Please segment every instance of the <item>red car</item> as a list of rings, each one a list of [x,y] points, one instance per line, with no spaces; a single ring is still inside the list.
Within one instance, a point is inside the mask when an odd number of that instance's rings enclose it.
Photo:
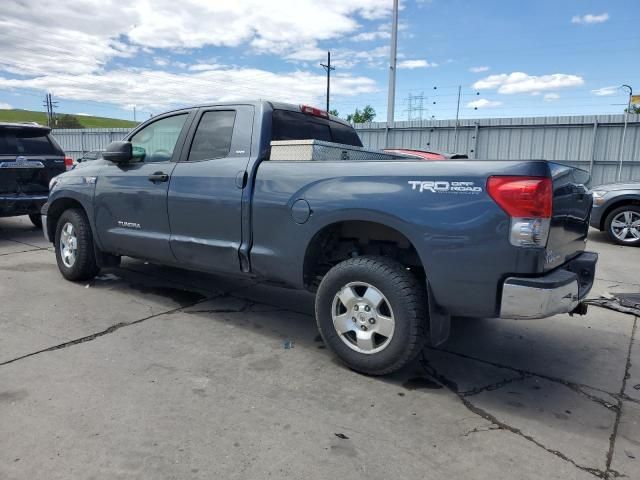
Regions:
[[[382,151],[389,153],[405,155],[420,158],[426,160],[435,160],[458,159],[466,159],[469,157],[464,154],[449,154],[434,152],[425,151],[410,149],[385,149]]]

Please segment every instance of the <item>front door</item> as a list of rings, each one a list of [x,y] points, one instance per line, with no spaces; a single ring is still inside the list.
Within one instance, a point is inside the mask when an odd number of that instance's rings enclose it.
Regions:
[[[167,195],[170,177],[176,164],[175,160],[179,157],[189,123],[190,111],[183,111],[178,113],[168,114],[134,132],[128,139],[132,144],[134,157],[131,162],[124,164],[110,164],[101,170],[96,186],[95,199],[95,219],[99,238],[103,249],[107,252],[141,258],[169,262],[174,260],[169,244],[170,231],[167,210]]]
[[[234,106],[202,109],[193,124],[194,135],[189,148],[185,147],[181,160],[173,171],[168,196],[168,207],[171,230],[171,249],[179,262],[205,270],[227,272],[240,272],[238,251],[242,238],[242,200],[246,177],[246,169],[250,155],[253,120],[253,106]]]

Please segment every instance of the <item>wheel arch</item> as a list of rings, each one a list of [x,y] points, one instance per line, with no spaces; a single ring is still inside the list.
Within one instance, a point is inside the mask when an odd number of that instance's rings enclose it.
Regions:
[[[53,244],[55,241],[55,233],[58,221],[63,212],[72,208],[76,208],[83,211],[89,219],[88,213],[80,201],[74,198],[67,197],[56,198],[48,207],[47,212],[47,224],[42,227],[47,229],[48,237]]]
[[[393,223],[370,219],[365,220],[351,218],[347,219],[335,219],[318,227],[307,244],[304,252],[303,267],[303,279],[305,287],[311,291],[315,290],[321,279],[332,266],[346,259],[362,255],[377,255],[394,258],[410,268],[426,270],[424,263],[412,239],[403,230]],[[424,274],[419,275],[424,278]]]

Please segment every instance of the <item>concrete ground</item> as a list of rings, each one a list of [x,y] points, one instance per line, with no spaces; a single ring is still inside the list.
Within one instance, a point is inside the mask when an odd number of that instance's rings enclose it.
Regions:
[[[61,279],[51,248],[25,218],[0,220],[0,479],[186,479],[303,478],[492,479],[539,478],[549,479],[640,478],[640,348],[635,317],[591,306],[587,317],[559,316],[540,321],[460,320],[453,324],[453,337],[440,349],[426,349],[414,364],[387,378],[368,378],[342,367],[319,340],[313,316],[313,299],[305,293],[285,291],[245,281],[192,273],[127,259],[121,268],[106,270],[91,283],[75,284]],[[588,247],[601,253],[595,292],[640,290],[640,249],[612,246],[601,233],[592,231]]]

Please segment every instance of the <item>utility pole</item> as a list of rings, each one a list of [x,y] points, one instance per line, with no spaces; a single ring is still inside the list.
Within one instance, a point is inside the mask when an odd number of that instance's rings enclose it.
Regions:
[[[49,95],[47,92],[45,95],[45,99],[43,103],[43,107],[44,105],[46,109],[47,122],[47,126],[51,127],[51,112],[49,100]]]
[[[628,117],[630,113],[631,105],[631,101],[633,93],[633,90],[631,86],[624,84],[619,88],[626,88],[629,92],[629,96],[628,100],[627,109],[624,115],[624,124],[622,136],[620,145],[619,150],[619,160],[617,180],[620,181],[622,175],[623,157],[623,153],[625,142],[626,130],[627,132]]]
[[[136,122],[136,105],[133,105],[133,121]]]
[[[457,106],[455,123],[454,132],[454,154],[457,147],[458,132],[459,120],[459,113],[461,97],[461,85],[459,85],[458,89]]]
[[[387,121],[387,135],[388,133],[388,129],[392,126],[394,119],[395,97],[395,87],[397,56],[397,41],[398,19],[398,0],[393,0],[392,23],[392,29],[391,40],[389,73],[388,96]]]
[[[55,126],[55,114],[54,109],[57,108],[57,103],[52,100],[52,93],[45,93],[45,100],[43,104],[46,108],[47,112],[47,126],[51,127]]]
[[[330,108],[330,72],[336,68],[331,66],[331,54],[329,50],[327,53],[327,64],[319,64],[325,69],[327,74],[326,97],[326,111],[329,112]]]

